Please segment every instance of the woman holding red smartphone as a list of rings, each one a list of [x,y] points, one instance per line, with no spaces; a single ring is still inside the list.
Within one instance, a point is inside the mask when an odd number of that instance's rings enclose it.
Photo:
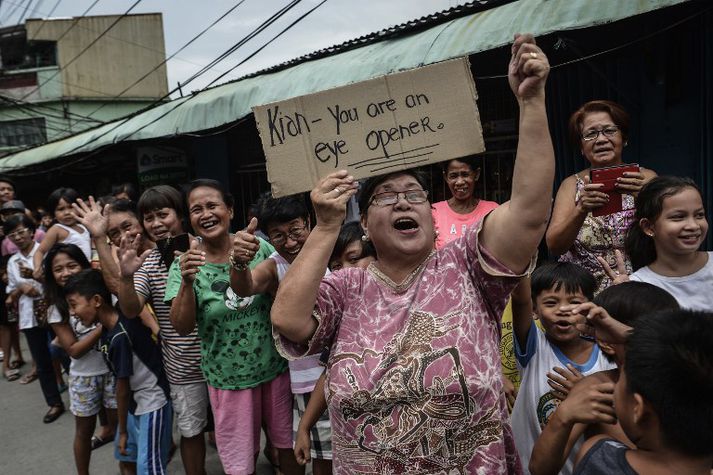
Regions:
[[[546,241],[551,254],[560,255],[559,260],[577,263],[593,273],[598,283],[598,292],[609,286],[611,281],[602,268],[598,258],[603,259],[614,268],[616,264],[616,250],[622,254],[627,270],[631,273],[631,266],[624,254],[624,236],[634,216],[634,197],[645,183],[656,176],[656,172],[644,168],[626,167],[622,158],[623,149],[627,144],[629,128],[629,116],[620,104],[605,100],[585,102],[569,119],[569,132],[572,143],[580,147],[582,155],[591,163],[589,167],[565,179],[561,184],[556,196],[551,219],[546,235]],[[612,201],[621,200],[620,205]],[[595,178],[593,183],[592,170]]]

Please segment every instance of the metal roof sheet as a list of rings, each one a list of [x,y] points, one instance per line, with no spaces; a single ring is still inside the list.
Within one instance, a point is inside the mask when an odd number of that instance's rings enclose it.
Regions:
[[[438,23],[426,29],[404,29],[397,35],[384,34],[388,39],[381,40],[376,32],[365,46],[336,48],[340,52],[307,60],[280,70],[265,73],[197,92],[191,95],[162,104],[127,119],[121,119],[61,140],[16,153],[0,160],[0,172],[8,173],[47,161],[90,151],[122,141],[160,138],[212,129],[231,123],[250,114],[251,107],[349,84],[396,72],[488,50],[511,43],[514,33],[527,31],[539,35],[608,23],[688,1],[684,0],[532,0],[520,0]]]

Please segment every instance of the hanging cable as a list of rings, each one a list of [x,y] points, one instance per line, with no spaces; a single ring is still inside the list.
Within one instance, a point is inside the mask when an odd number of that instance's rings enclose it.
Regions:
[[[177,50],[153,68],[120,92],[115,96],[106,100],[111,101],[118,98],[148,77],[154,72],[164,65],[178,54],[197,40],[231,13],[247,0],[241,0],[230,8],[205,28]],[[92,117],[97,112],[108,104],[108,102],[101,105],[90,113],[89,112],[88,117]]]
[[[35,89],[25,94],[20,100],[24,100],[36,90],[37,90],[42,86],[46,84],[57,76],[63,70],[73,63],[78,59],[112,29],[115,25],[129,14],[134,8],[144,0],[136,0],[127,10],[113,21],[106,30],[105,30],[84,48],[74,57],[66,63],[53,74],[38,85],[37,85]],[[99,1],[100,0],[96,0],[95,3]],[[63,34],[60,39],[64,36]]]

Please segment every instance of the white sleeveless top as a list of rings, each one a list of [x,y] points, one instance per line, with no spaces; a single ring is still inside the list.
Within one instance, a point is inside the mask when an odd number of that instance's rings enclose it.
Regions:
[[[290,372],[290,377],[291,389],[293,394],[302,394],[312,392],[315,386],[317,381],[325,369],[320,363],[320,353],[293,360],[288,361]],[[278,281],[281,282],[290,265],[276,250],[268,257],[275,262],[277,271]]]
[[[81,224],[76,224],[84,230],[80,233],[72,228],[58,223],[54,224],[67,231],[69,235],[62,242],[66,244],[73,244],[79,247],[83,252],[87,258],[87,260],[91,262],[92,253],[91,250],[91,236],[87,229]]]

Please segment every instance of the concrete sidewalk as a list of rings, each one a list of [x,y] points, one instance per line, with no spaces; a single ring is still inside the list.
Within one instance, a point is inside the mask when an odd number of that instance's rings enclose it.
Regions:
[[[35,381],[27,385],[21,385],[18,381],[10,382],[0,377],[0,472],[4,475],[20,475],[49,474],[68,475],[76,473],[72,448],[74,433],[74,417],[68,410],[57,420],[49,425],[41,422],[48,409],[41,392],[39,381]],[[118,474],[118,465],[113,456],[113,444],[108,444],[92,452],[90,471],[92,474],[111,475]],[[224,473],[215,448],[207,446],[206,471],[211,475]],[[172,475],[185,474],[178,449],[166,472]],[[261,453],[258,461],[257,474],[262,475],[272,474],[273,470]],[[20,370],[24,373],[30,371],[30,354],[24,339],[21,335],[24,359],[29,363]],[[69,406],[67,392],[62,395],[67,409]],[[174,433],[174,441],[179,442],[179,436]]]

